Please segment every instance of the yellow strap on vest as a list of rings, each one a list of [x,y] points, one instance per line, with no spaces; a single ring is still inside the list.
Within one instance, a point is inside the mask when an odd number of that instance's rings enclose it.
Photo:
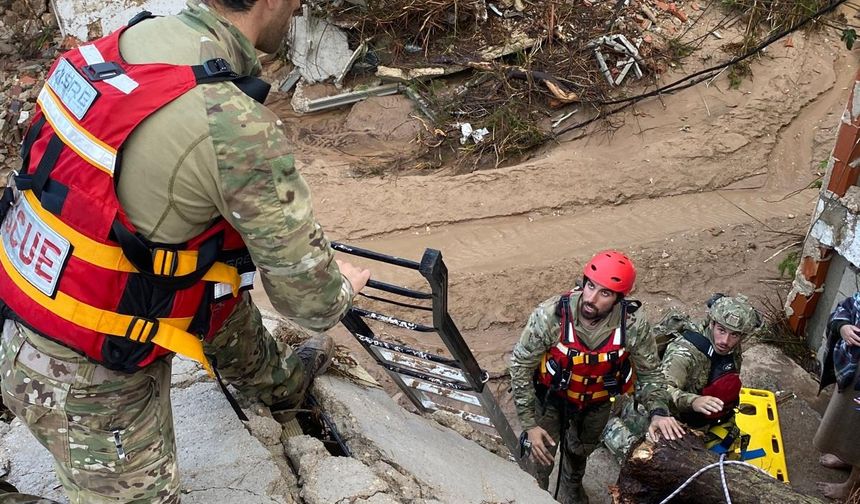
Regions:
[[[577,400],[581,401],[587,397],[591,399],[599,399],[608,396],[609,392],[604,389],[593,393],[581,393],[575,392],[568,390],[567,393],[568,397]]]
[[[42,208],[41,204],[33,192],[28,190],[22,192],[33,211],[46,225],[68,240],[73,245],[73,256],[93,265],[114,271],[133,273],[139,272],[126,258],[121,248],[103,244],[93,240],[64,223],[53,214]],[[197,251],[170,251],[166,249],[156,249],[153,260],[153,269],[157,274],[166,269],[166,265],[178,253],[177,266],[173,276],[181,276],[195,272],[197,261]],[[238,295],[241,281],[237,268],[217,261],[208,271],[201,280],[212,282],[230,284],[232,288],[234,296]]]
[[[9,260],[4,244],[0,240],[0,262],[12,281],[32,300],[61,318],[78,326],[105,334],[129,338],[135,341],[145,342],[149,341],[166,349],[201,363],[208,373],[214,377],[212,369],[203,351],[202,340],[186,331],[191,321],[192,317],[176,318],[158,318],[158,328],[153,335],[147,338],[154,325],[153,321],[100,309],[79,301],[60,291],[55,294],[54,298],[47,296],[33,286],[19,274]]]

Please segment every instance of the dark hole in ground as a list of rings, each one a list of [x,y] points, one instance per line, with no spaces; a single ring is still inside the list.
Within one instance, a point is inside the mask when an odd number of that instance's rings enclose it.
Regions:
[[[320,404],[312,394],[308,394],[306,401],[301,410],[296,414],[296,418],[303,432],[308,435],[321,440],[330,454],[334,456],[351,456],[351,452],[346,441],[340,434],[336,425],[330,415],[325,412]]]

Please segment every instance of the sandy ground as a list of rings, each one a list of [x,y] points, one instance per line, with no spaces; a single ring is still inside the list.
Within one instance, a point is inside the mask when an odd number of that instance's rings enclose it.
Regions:
[[[557,143],[520,165],[462,175],[441,172],[415,175],[354,176],[356,163],[408,157],[418,126],[410,117],[409,101],[397,96],[376,99],[327,116],[292,117],[286,102],[273,104],[288,121],[301,170],[312,187],[317,217],[332,239],[418,260],[426,247],[441,249],[450,272],[450,311],[487,368],[502,368],[501,357],[507,352],[536,302],[571,287],[580,274],[582,264],[597,250],[613,246],[631,254],[640,272],[636,294],[654,317],[670,306],[696,309],[713,291],[742,292],[757,298],[785,290],[787,278],[780,279],[777,266],[785,251],[765,263],[775,252],[803,238],[818,190],[801,190],[813,181],[828,155],[856,68],[856,56],[823,35],[795,35],[791,48],[778,44],[754,65],[754,78],[729,91],[725,76],[660,100],[645,102],[624,116],[624,125],[612,133],[596,131],[583,138]],[[374,265],[375,279],[420,286],[419,276]]]
[[[422,125],[410,117],[411,103],[398,96],[370,100],[345,111],[299,118],[290,113],[286,99],[273,105],[287,121],[301,169],[313,189],[317,216],[331,238],[390,254],[418,260],[426,247],[442,250],[450,273],[449,309],[483,368],[491,372],[494,390],[507,413],[512,411],[504,374],[511,349],[532,308],[543,299],[572,287],[585,261],[596,251],[610,246],[628,252],[638,266],[639,278],[634,296],[642,300],[653,322],[670,306],[701,313],[703,301],[714,292],[742,292],[760,301],[786,293],[789,279],[779,277],[777,264],[806,231],[818,190],[807,188],[828,158],[840,116],[857,70],[857,55],[824,34],[794,34],[792,48],[778,43],[753,64],[754,77],[731,91],[725,76],[667,97],[644,102],[616,119],[624,124],[612,133],[597,128],[587,135],[553,144],[519,165],[455,176],[450,170],[396,175],[372,168],[396,160],[406,164],[421,148],[414,139]],[[376,279],[418,287],[423,283],[414,273],[373,266]],[[442,344],[428,335],[385,332],[390,338],[425,349],[438,350]],[[369,358],[344,329],[338,327],[334,334],[369,364]],[[256,295],[261,305],[268,305],[260,288]],[[368,364],[373,374],[382,379],[382,370]]]

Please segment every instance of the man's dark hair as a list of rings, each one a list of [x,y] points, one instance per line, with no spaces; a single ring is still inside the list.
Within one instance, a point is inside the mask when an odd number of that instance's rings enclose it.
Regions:
[[[207,3],[216,3],[232,11],[239,12],[244,12],[248,11],[253,7],[257,0],[207,0],[206,4]]]

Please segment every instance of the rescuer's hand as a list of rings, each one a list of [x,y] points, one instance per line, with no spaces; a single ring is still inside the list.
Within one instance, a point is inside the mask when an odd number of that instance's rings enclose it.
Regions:
[[[655,442],[659,440],[661,436],[669,440],[673,440],[681,438],[684,434],[684,430],[680,423],[673,417],[667,416],[654,415],[651,420],[646,437],[651,441]]]
[[[692,401],[692,409],[696,412],[706,415],[722,411],[724,407],[723,401],[718,398],[711,396],[700,396]]]
[[[357,295],[366,285],[371,275],[370,270],[355,266],[350,263],[339,260],[335,260],[343,276],[349,281],[353,288],[353,292]]]
[[[537,426],[527,431],[528,439],[531,444],[531,450],[532,456],[536,461],[542,465],[552,465],[555,460],[547,445],[555,447],[555,443],[548,433],[542,428]]]

